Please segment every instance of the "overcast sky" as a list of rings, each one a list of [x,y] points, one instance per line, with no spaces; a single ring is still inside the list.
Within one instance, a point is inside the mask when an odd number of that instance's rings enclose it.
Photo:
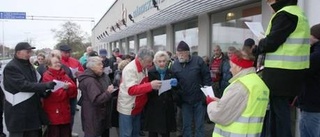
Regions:
[[[87,17],[94,18],[95,22],[94,23],[87,21],[83,22],[75,21],[77,24],[81,25],[82,30],[86,32],[91,36],[91,30],[94,26],[106,12],[115,0],[0,0],[0,12],[26,12],[26,16],[48,16],[71,17]],[[4,42],[6,46],[13,48],[17,43],[22,41],[31,40],[33,45],[38,49],[45,48],[53,48],[57,41],[54,37],[54,35],[51,31],[51,29],[57,29],[61,28],[60,26],[66,21],[51,21],[29,20],[0,20],[0,43]]]

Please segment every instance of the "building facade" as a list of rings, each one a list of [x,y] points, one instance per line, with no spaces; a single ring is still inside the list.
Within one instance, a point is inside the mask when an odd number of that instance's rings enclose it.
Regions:
[[[264,29],[266,29],[272,14],[270,9],[265,0],[175,0],[116,0],[114,3],[92,30],[92,44],[95,50],[104,48],[111,52],[115,48],[119,48],[122,54],[128,54],[130,51],[136,53],[141,48],[146,47],[154,49],[154,51],[163,50],[167,50],[174,53],[178,42],[182,40],[186,41],[189,45],[192,54],[212,56],[212,50],[215,45],[219,45],[225,52],[229,46],[233,46],[237,48],[241,48],[246,38],[253,38],[258,43],[258,38],[250,31],[245,22],[261,22]],[[317,7],[320,3],[320,0],[300,0],[299,5],[305,12],[309,20],[310,25],[320,23],[320,19],[317,15],[320,11]]]

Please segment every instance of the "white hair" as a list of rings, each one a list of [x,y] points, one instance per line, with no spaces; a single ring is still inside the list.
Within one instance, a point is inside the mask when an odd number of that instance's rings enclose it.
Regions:
[[[100,57],[96,56],[92,57],[88,57],[86,66],[87,68],[91,68],[97,65],[97,64],[102,62],[102,59]]]
[[[143,60],[147,58],[153,58],[154,54],[154,53],[151,49],[143,48],[139,50],[138,53],[137,57],[141,58]]]
[[[161,57],[165,57],[166,61],[169,61],[170,59],[170,58],[166,51],[159,51],[155,53],[154,57],[153,62],[156,63],[156,60]]]

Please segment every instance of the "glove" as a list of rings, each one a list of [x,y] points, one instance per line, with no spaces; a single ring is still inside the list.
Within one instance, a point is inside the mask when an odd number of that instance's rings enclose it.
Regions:
[[[178,82],[176,78],[171,78],[170,85],[173,86],[177,86],[177,84]]]
[[[216,100],[214,99],[209,96],[207,96],[206,99],[207,106],[208,105],[212,102]]]
[[[47,91],[41,92],[40,96],[43,98],[45,98],[49,97],[52,92],[51,90],[45,90]]]
[[[50,82],[45,83],[46,87],[46,89],[54,89],[54,87],[56,84],[56,83],[52,81]]]

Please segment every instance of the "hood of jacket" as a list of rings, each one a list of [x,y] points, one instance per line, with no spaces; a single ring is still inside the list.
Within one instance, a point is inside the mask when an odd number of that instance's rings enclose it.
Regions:
[[[85,72],[78,77],[79,82],[80,82],[86,78],[90,77],[94,78],[98,78],[103,76],[104,74],[100,76],[96,75],[90,68],[88,68],[84,71]]]
[[[275,12],[276,12],[286,6],[291,6],[289,5],[293,6],[291,5],[297,5],[297,0],[278,0],[278,1],[271,5],[271,6]]]

